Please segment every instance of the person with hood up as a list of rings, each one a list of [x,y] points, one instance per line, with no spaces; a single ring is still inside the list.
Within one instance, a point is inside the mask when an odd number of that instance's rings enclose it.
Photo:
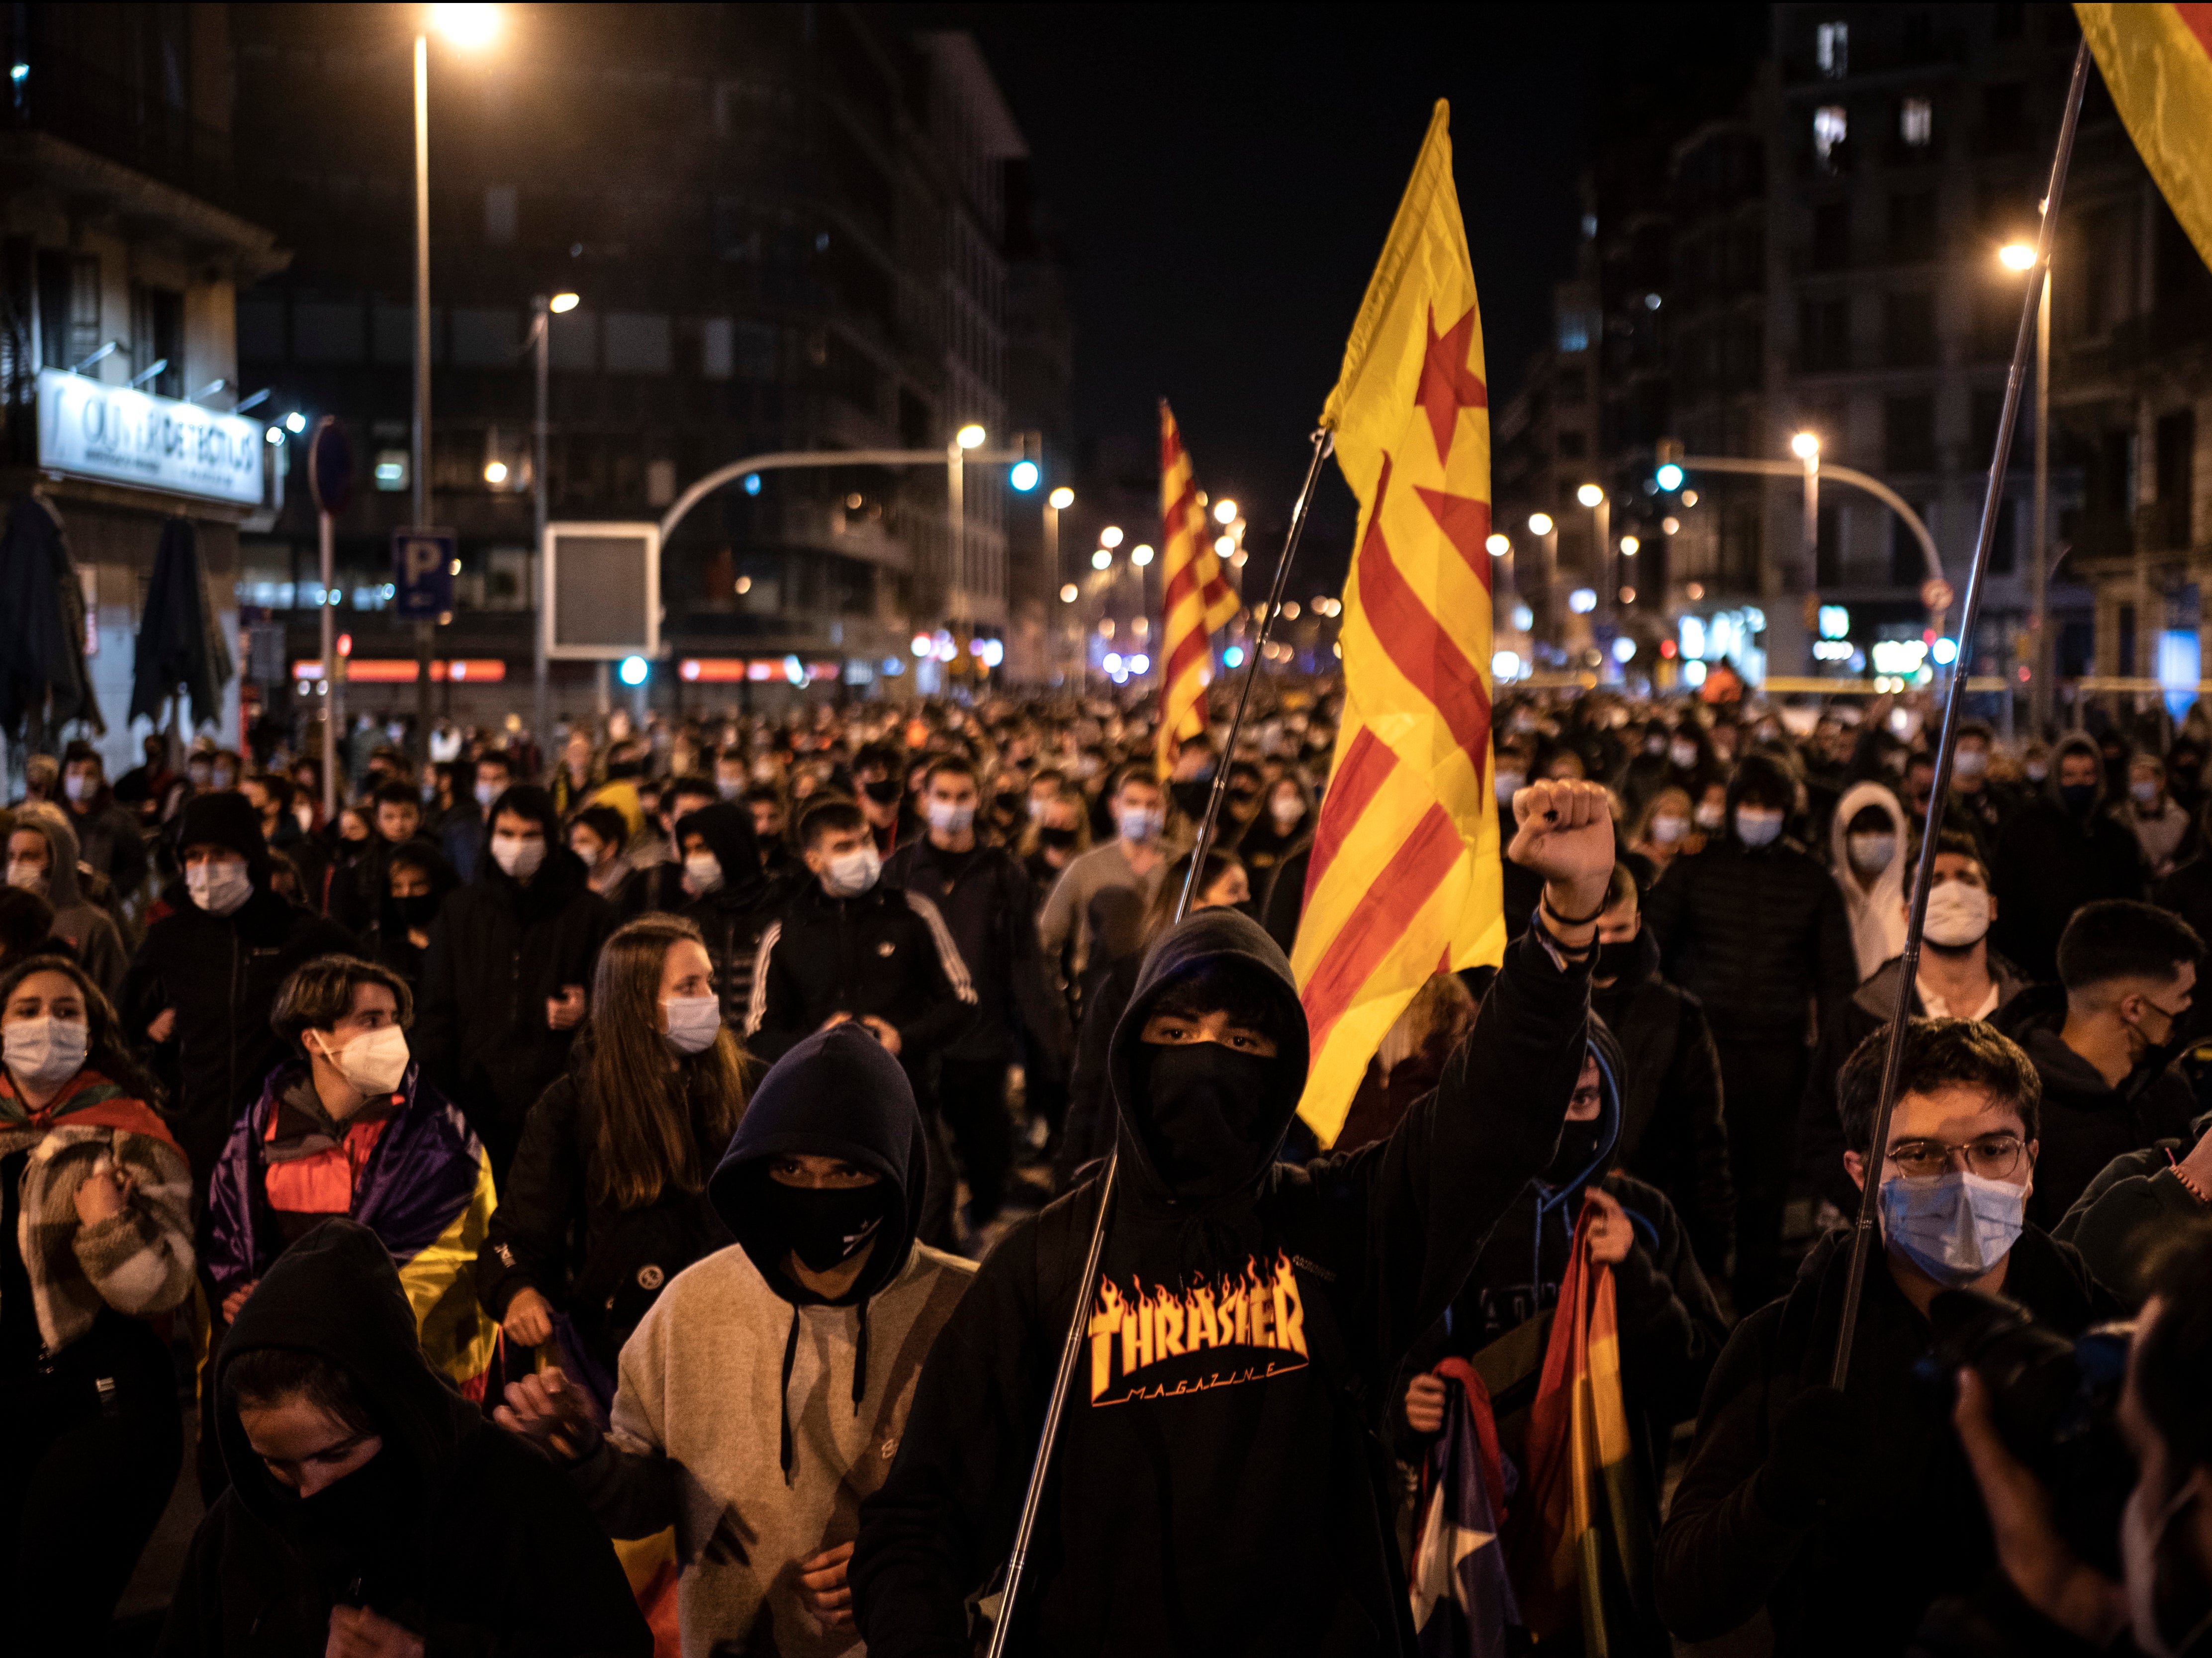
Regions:
[[[169,1116],[202,1189],[240,1113],[258,1096],[263,1081],[285,1054],[267,1019],[279,988],[299,966],[320,955],[351,953],[356,942],[342,927],[291,903],[270,887],[270,866],[257,812],[241,793],[216,792],[193,797],[180,814],[179,836],[184,881],[169,890],[170,911],[149,926],[127,977],[120,1006],[129,1029],[167,1050],[173,1043],[179,1083]]]
[[[1814,1032],[1836,1016],[1861,978],[1841,892],[1826,868],[1784,831],[1796,796],[1796,777],[1781,760],[1756,752],[1745,757],[1729,786],[1725,830],[1697,855],[1677,859],[1653,886],[1642,907],[1646,924],[1660,941],[1664,975],[1711,1009],[1726,1011],[1712,1030],[1721,1064],[1737,1213],[1735,1302],[1739,1311],[1755,1308],[1783,1288],[1778,1237]]]
[[[604,1435],[576,1386],[556,1369],[511,1384],[497,1420],[569,1460],[572,1478],[611,1535],[629,1539],[676,1527],[682,1645],[688,1653],[754,1650],[809,1658],[860,1650],[847,1579],[861,1503],[882,1484],[902,1441],[922,1364],[969,1284],[973,1267],[916,1241],[927,1161],[923,1124],[901,1066],[849,1021],[807,1037],[764,1076],[708,1187],[711,1199],[738,1240],[677,1274],[622,1350],[619,1389]]]
[[[589,887],[609,903],[621,922],[632,919],[647,909],[648,890],[652,884],[651,872],[637,869],[628,859],[629,831],[623,815],[611,806],[587,806],[575,814],[568,826],[568,846],[586,865]]]
[[[589,889],[584,864],[562,843],[551,800],[541,788],[515,784],[495,803],[490,835],[474,878],[449,895],[432,930],[422,988],[418,1046],[424,1066],[446,1094],[461,1107],[489,1153],[495,1178],[504,1179],[529,1109],[565,1067],[586,1010],[586,993],[599,950],[615,926],[612,908]]]
[[[1413,1106],[1389,1137],[1358,1153],[1292,1165],[1276,1161],[1307,1079],[1308,1027],[1289,964],[1263,930],[1232,907],[1193,914],[1157,942],[1112,1045],[1120,1170],[1105,1251],[1012,1636],[1017,1651],[1307,1655],[1413,1651],[1415,1639],[1389,1518],[1395,1503],[1375,1435],[1406,1352],[1448,1308],[1500,1216],[1553,1155],[1587,1043],[1587,966],[1614,855],[1604,789],[1559,781],[1522,790],[1513,855],[1545,880],[1541,913],[1507,954],[1482,1015],[1431,1096]],[[929,1358],[890,1478],[866,1504],[851,1576],[871,1658],[949,1658],[970,1652],[968,1602],[989,1593],[1010,1544],[1102,1197],[1095,1179],[1013,1227],[989,1256]]]
[[[423,1358],[401,1278],[375,1233],[347,1219],[333,1219],[282,1255],[239,1313],[213,1364],[216,1436],[230,1483],[198,1525],[156,1651],[158,1658],[423,1658],[440,1654],[526,1653],[548,1658],[648,1658],[653,1643],[607,1539],[555,1467],[493,1426]]]
[[[6,843],[6,880],[10,886],[38,893],[52,905],[55,913],[53,936],[65,942],[91,978],[111,1001],[119,995],[129,970],[129,957],[116,924],[104,909],[88,900],[81,891],[77,838],[60,808],[42,802],[18,805]]]
[[[1402,1401],[1401,1456],[1420,1461],[1444,1423],[1448,1384],[1433,1368],[1446,1358],[1473,1359],[1487,1385],[1504,1453],[1526,1469],[1527,1411],[1534,1400],[1550,1338],[1542,1324],[1509,1346],[1498,1345],[1556,1308],[1578,1223],[1586,1207],[1598,1211],[1586,1236],[1590,1261],[1612,1268],[1624,1402],[1631,1427],[1638,1500],[1647,1509],[1650,1535],[1660,1525],[1659,1499],[1670,1437],[1675,1424],[1694,1418],[1707,1376],[1728,1338],[1728,1326],[1672,1204],[1660,1190],[1620,1170],[1616,1161],[1622,1125],[1623,1054],[1602,1024],[1595,1022],[1558,1149],[1544,1171],[1525,1186],[1492,1235],[1448,1314],[1413,1350]],[[1649,1607],[1649,1584],[1631,1585],[1631,1601]],[[1666,1650],[1664,1633],[1652,1627],[1652,1650]]]
[[[722,1017],[708,952],[695,924],[683,918],[655,913],[617,929],[600,953],[592,988],[592,1008],[572,1065],[532,1107],[504,1194],[475,1265],[477,1295],[516,1347],[546,1348],[558,1337],[564,1366],[605,1404],[612,1400],[617,1354],[665,1283],[694,1261],[725,1245],[729,1237],[705,1192],[708,1179],[746,1108],[746,1058]]]
[[[453,869],[429,842],[417,838],[393,850],[386,865],[386,893],[377,916],[361,936],[362,954],[398,974],[413,989],[420,986],[427,958],[429,935],[445,901],[459,883]]]
[[[763,869],[750,812],[741,806],[719,801],[684,814],[674,825],[683,891],[688,897],[680,913],[699,930],[711,959],[724,1020],[734,1029],[743,1029],[750,1008],[755,966],[763,937],[780,916],[791,894],[783,882]]]
[[[1993,889],[1999,903],[1995,943],[2033,982],[2048,983],[2056,978],[2058,942],[2072,916],[2084,905],[2101,899],[2146,898],[2147,869],[2137,838],[2106,811],[2105,762],[2094,741],[2076,732],[2058,741],[2039,795],[2030,798],[2004,826],[1996,849]]]
[[[1831,865],[1850,921],[1859,977],[1863,980],[1902,951],[1906,936],[1903,900],[1908,875],[1908,848],[1913,842],[1904,810],[1891,790],[1879,782],[1853,783],[1840,797],[1830,824]]]
[[[307,963],[286,979],[270,1013],[270,1023],[289,1052],[234,1129],[209,1186],[205,1265],[220,1319],[229,1323],[282,1253],[334,1217],[346,1216],[372,1229],[392,1257],[417,1318],[424,1356],[469,1397],[483,1396],[495,1332],[477,1303],[471,1273],[496,1203],[488,1158],[462,1116],[423,1075],[406,1041],[415,1001],[404,978],[376,963],[336,954]]]
[[[8,1424],[0,1442],[0,1589],[10,1649],[29,1655],[100,1651],[112,1613],[172,1491],[183,1454],[175,1383],[166,1341],[151,1322],[190,1296],[194,1274],[190,1175],[182,1151],[153,1106],[154,1089],[131,1061],[114,1010],[76,964],[48,954],[11,962],[0,982],[0,1405]]]

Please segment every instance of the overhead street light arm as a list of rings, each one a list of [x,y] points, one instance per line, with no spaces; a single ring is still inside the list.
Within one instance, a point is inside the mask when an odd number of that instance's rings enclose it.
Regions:
[[[1923,521],[1903,498],[1880,479],[1858,470],[1825,460],[1820,461],[1820,478],[1854,485],[1876,497],[1896,513],[1911,532],[1922,549],[1929,577],[1943,580],[1944,571],[1933,538]],[[1687,471],[1705,471],[1802,478],[1805,469],[1802,462],[1728,457],[1683,456],[1676,463]]]
[[[941,466],[946,464],[946,452],[940,448],[774,452],[742,459],[714,470],[688,488],[672,506],[660,522],[660,538],[665,545],[682,520],[707,497],[726,485],[744,476],[766,471],[841,466]],[[970,464],[1011,464],[1033,457],[1018,449],[978,449],[963,451],[963,460]]]

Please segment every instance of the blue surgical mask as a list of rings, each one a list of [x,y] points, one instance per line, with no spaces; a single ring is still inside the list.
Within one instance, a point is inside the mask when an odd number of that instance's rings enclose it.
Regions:
[[[1735,813],[1736,833],[1747,847],[1764,847],[1778,838],[1783,830],[1784,814],[1777,810],[1739,807]]]
[[[1899,1251],[1929,1277],[1950,1289],[1966,1285],[1987,1274],[2008,1254],[2023,1228],[2027,1186],[1954,1170],[1933,1180],[1892,1179],[1880,1188],[1881,1217],[1886,1244]]]

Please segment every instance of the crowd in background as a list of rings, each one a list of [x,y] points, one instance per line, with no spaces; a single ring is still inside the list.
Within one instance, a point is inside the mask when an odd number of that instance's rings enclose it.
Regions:
[[[163,1651],[440,1652],[441,1631],[495,1626],[545,1651],[966,1651],[961,1601],[1035,1427],[996,1342],[1018,1327],[1057,1351],[1066,1228],[1115,1146],[1143,1149],[1132,1213],[1198,1228],[1278,1157],[1359,1185],[1369,1271],[1422,1284],[1334,1333],[1357,1427],[1413,1481],[1378,1498],[1376,1570],[1345,1595],[1387,1580],[1421,1607],[1415,1489],[1476,1374],[1510,1461],[1525,1442],[1547,1322],[1582,1263],[1611,1269],[1637,1484],[1652,1549],[1613,1638],[1633,1651],[1767,1624],[1779,1650],[2043,1650],[2116,1632],[2051,1603],[1994,1492],[2016,1472],[1966,1389],[1956,1429],[1911,1395],[1942,1289],[1999,1290],[2066,1339],[2132,1313],[2164,1378],[2137,1386],[2133,1454],[2158,1484],[2154,1563],[2090,1556],[2112,1585],[2157,1578],[2143,1650],[2203,1650],[2212,1616],[2212,1417],[2202,1217],[2212,1201],[2208,1018],[2193,993],[2212,923],[2212,722],[2129,713],[2050,742],[1960,728],[1914,984],[1901,987],[1907,907],[1935,779],[1926,698],[1814,705],[1511,692],[1493,710],[1500,847],[1515,844],[1530,785],[1579,784],[1613,832],[1603,869],[1505,861],[1506,961],[1431,978],[1382,1041],[1329,1151],[1291,1117],[1307,1039],[1287,970],[1343,705],[1328,681],[1265,687],[1232,749],[1220,717],[1159,771],[1146,704],[1099,698],[808,705],[788,716],[614,714],[545,734],[439,728],[419,765],[397,727],[348,733],[330,814],[317,757],[147,739],[143,764],[112,780],[88,744],[30,759],[6,811],[0,913],[0,1391],[15,1425],[0,1454],[1,1582],[32,1651],[93,1650],[184,1468],[208,1507],[161,1636]],[[1881,1155],[1883,1246],[1850,1386],[1826,1387],[1837,1288],[1869,1160],[1878,1042],[1900,1004],[1914,1020],[1899,1121]],[[1557,1131],[1516,1163],[1502,1098],[1550,1093]],[[1063,1633],[1099,1615],[1111,1580],[1038,1613]],[[1263,1211],[1255,1239],[1334,1235],[1296,1208]],[[1167,1357],[1099,1337],[1095,1382]],[[1218,783],[1219,830],[1194,870],[1194,830]],[[1187,1236],[1140,1284],[1196,1272]],[[1446,1106],[1483,1126],[1462,1171]],[[1468,1234],[1440,1242],[1432,1188]]]

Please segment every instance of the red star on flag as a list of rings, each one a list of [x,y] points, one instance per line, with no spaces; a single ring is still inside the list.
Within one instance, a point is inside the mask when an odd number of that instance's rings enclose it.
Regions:
[[[1436,333],[1432,308],[1427,320],[1428,340],[1415,400],[1425,411],[1436,440],[1440,461],[1448,460],[1460,407],[1486,407],[1486,386],[1468,366],[1476,321],[1476,310],[1473,307],[1443,336]]]

